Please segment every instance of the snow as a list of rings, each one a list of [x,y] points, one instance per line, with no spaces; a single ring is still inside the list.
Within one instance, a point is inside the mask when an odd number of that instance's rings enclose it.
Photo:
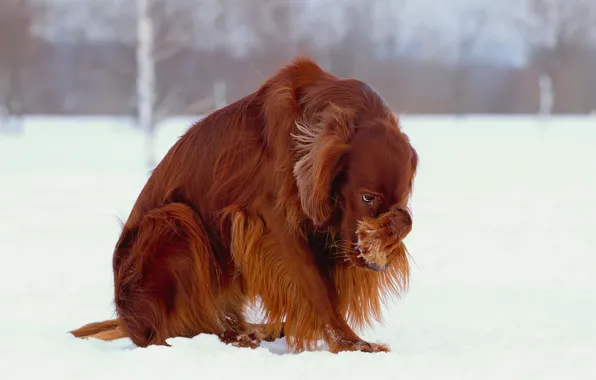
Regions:
[[[596,288],[593,273],[596,266],[596,118],[537,119],[522,117],[493,118],[485,117],[456,118],[404,116],[402,121],[421,157],[413,202],[414,229],[407,241],[414,260],[411,290],[387,309],[385,324],[360,333],[366,340],[388,343],[393,351],[387,354],[309,352],[290,354],[281,340],[254,350],[224,346],[214,336],[202,335],[192,339],[171,339],[172,347],[137,348],[127,339],[111,342],[77,340],[65,332],[86,323],[112,318],[111,251],[119,232],[118,218],[125,219],[146,178],[143,137],[128,128],[126,119],[27,117],[24,136],[0,135],[0,303],[0,379],[156,379],[160,378],[327,379],[592,379],[596,373]],[[162,155],[191,122],[183,118],[169,121],[158,133],[158,155]]]

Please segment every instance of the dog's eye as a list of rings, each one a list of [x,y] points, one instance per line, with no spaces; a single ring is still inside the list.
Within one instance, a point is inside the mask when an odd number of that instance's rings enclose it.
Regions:
[[[368,203],[370,203],[374,201],[375,198],[376,197],[370,194],[363,194],[362,197],[363,202]]]

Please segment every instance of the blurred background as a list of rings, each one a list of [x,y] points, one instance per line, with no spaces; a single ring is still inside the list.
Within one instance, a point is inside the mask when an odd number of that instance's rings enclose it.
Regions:
[[[0,0],[0,114],[5,119],[13,115],[124,115],[138,118],[147,100],[153,113],[142,123],[150,123],[171,115],[203,114],[248,94],[278,67],[294,57],[299,52],[307,53],[335,75],[357,77],[368,82],[379,91],[396,111],[414,114],[587,114],[596,111],[596,2],[588,0],[149,0]],[[139,78],[146,82],[144,87],[136,85]]]

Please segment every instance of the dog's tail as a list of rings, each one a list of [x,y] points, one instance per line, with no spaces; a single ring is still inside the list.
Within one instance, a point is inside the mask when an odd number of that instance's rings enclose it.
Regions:
[[[129,337],[125,330],[121,326],[119,320],[114,319],[112,320],[108,320],[101,322],[90,323],[70,332],[73,335],[78,338],[94,338],[106,341]]]

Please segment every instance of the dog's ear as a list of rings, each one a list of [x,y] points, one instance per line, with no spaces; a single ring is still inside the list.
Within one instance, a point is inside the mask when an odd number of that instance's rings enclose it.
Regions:
[[[312,221],[317,226],[322,226],[329,218],[333,210],[332,187],[334,180],[342,169],[343,158],[350,150],[348,140],[353,128],[351,111],[330,105],[321,114],[315,124],[297,122],[298,133],[294,137],[296,141],[298,150],[302,155],[295,164],[293,171],[296,182],[303,211]]]

